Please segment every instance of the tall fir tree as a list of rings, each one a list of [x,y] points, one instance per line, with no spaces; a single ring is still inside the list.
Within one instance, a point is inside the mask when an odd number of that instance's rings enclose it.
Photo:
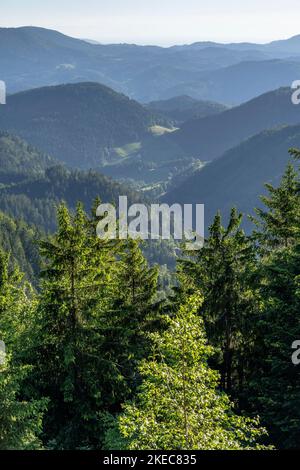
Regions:
[[[275,249],[279,249],[282,247],[287,247],[293,245],[300,235],[300,203],[299,180],[299,176],[293,165],[289,163],[283,176],[279,188],[269,184],[264,185],[270,194],[266,196],[261,196],[261,200],[267,209],[259,208],[255,209],[256,217],[250,217],[258,229],[253,233],[259,243],[260,247],[264,253],[268,253]]]
[[[242,217],[236,210],[232,209],[230,219],[226,228],[222,227],[221,216],[217,214],[209,230],[209,236],[202,249],[195,254],[192,259],[182,260],[180,270],[183,274],[183,284],[187,283],[189,289],[193,286],[201,292],[204,297],[204,302],[202,312],[209,341],[219,352],[212,363],[221,371],[221,384],[223,389],[236,397],[241,394],[246,376],[249,356],[251,349],[251,331],[258,306],[256,292],[252,290],[251,279],[256,269],[256,261],[254,247],[251,241],[240,228]]]
[[[63,204],[58,211],[58,231],[50,240],[41,242],[41,254],[45,261],[42,273],[41,293],[36,318],[34,335],[35,339],[31,353],[35,364],[33,383],[38,393],[50,397],[51,405],[45,419],[45,432],[44,439],[47,445],[58,448],[83,448],[98,447],[101,440],[102,423],[97,417],[98,410],[104,406],[105,400],[112,400],[112,397],[106,397],[102,385],[104,380],[103,371],[106,360],[103,356],[102,316],[111,300],[111,273],[113,266],[107,261],[107,250],[104,242],[96,239],[96,234],[91,235],[90,222],[79,204],[75,216],[71,215]]]
[[[256,335],[257,339],[254,354],[253,369],[248,382],[247,393],[248,401],[255,412],[259,412],[270,433],[272,440],[279,449],[299,448],[300,432],[300,367],[292,359],[293,351],[293,343],[300,340],[300,243],[292,247],[284,248],[275,252],[263,261],[260,274],[261,278],[261,295],[264,304],[262,314],[256,325]]]
[[[299,404],[298,369],[292,362],[292,343],[300,338],[300,331],[298,317],[299,306],[300,218],[300,187],[299,172],[289,163],[278,188],[268,185],[269,195],[261,198],[267,208],[256,210],[259,219],[254,220],[259,230],[253,234],[259,244],[258,248],[261,255],[256,285],[259,287],[262,307],[260,316],[255,325],[255,346],[253,354],[252,372],[249,377],[245,393],[248,403],[255,411],[260,413],[270,432],[271,437],[278,447],[282,448],[299,447],[299,415],[298,411]],[[296,160],[300,160],[300,151],[293,148],[290,153]]]
[[[123,250],[120,254],[117,277],[115,297],[110,309],[108,309],[105,325],[103,332],[105,353],[112,358],[122,372],[123,377],[126,378],[127,396],[123,396],[123,400],[131,396],[137,385],[139,378],[137,363],[149,353],[150,342],[148,332],[161,327],[161,320],[160,303],[156,302],[158,271],[156,267],[149,267],[147,262],[142,253],[139,241],[130,239],[124,242]]]

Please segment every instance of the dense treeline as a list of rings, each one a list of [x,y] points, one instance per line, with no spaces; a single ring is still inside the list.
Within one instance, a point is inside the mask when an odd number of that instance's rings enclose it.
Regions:
[[[7,185],[0,189],[0,209],[16,218],[21,218],[28,223],[36,225],[47,231],[53,231],[56,227],[56,218],[55,216],[57,207],[62,200],[66,202],[70,208],[74,209],[77,201],[79,198],[85,205],[101,194],[102,199],[106,201],[111,201],[117,204],[119,195],[127,195],[130,203],[142,201],[143,198],[126,186],[117,183],[102,174],[95,171],[86,172],[77,170],[70,170],[63,166],[57,165],[46,169],[43,173],[34,178],[30,177],[23,181],[13,185]]]
[[[299,401],[300,367],[292,363],[292,345],[300,336],[299,308],[300,248],[300,173],[289,165],[278,188],[268,185],[268,195],[263,198],[265,209],[256,210],[255,229],[249,237],[241,228],[242,216],[233,208],[228,225],[223,227],[220,213],[216,215],[203,249],[197,252],[186,252],[178,265],[176,286],[168,297],[162,296],[157,267],[149,266],[143,255],[138,240],[101,240],[94,235],[97,222],[94,209],[89,217],[79,203],[74,214],[63,204],[58,209],[58,228],[54,234],[40,241],[40,251],[43,262],[38,293],[33,290],[3,251],[0,257],[0,335],[7,347],[7,355],[0,366],[0,392],[3,420],[0,425],[0,448],[99,449],[250,449],[299,447],[300,412]],[[300,153],[295,150],[291,153],[299,159]]]

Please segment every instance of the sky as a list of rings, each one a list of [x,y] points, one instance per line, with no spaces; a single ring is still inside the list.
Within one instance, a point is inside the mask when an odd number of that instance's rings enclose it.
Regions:
[[[206,40],[225,42],[237,42],[246,41],[262,43],[277,39],[284,39],[300,33],[300,0],[135,0],[1,0],[0,11],[0,27],[15,27],[27,25],[44,27],[58,30],[73,37],[93,39],[103,43],[118,43],[122,42],[142,44],[155,44],[165,46],[176,44],[183,44]]]

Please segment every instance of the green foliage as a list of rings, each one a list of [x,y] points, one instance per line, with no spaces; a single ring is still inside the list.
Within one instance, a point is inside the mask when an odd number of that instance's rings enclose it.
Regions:
[[[22,280],[22,276],[17,269],[12,271],[9,266],[9,256],[0,250],[0,340],[4,342],[7,355],[1,354],[0,360],[0,449],[33,449],[40,448],[41,444],[39,439],[42,429],[42,418],[47,402],[43,399],[36,400],[32,399],[26,401],[22,399],[21,389],[24,378],[29,372],[28,366],[19,366],[16,360],[22,352],[22,341],[23,335],[30,322],[31,305],[26,290],[26,285]]]
[[[90,224],[80,205],[78,205],[75,215],[71,215],[63,204],[58,211],[58,231],[52,238],[41,242],[41,254],[44,260],[40,298],[34,326],[31,356],[35,363],[33,386],[43,395],[50,397],[51,406],[45,420],[45,438],[49,445],[60,448],[84,448],[96,445],[101,427],[96,417],[97,412],[106,399],[101,392],[103,377],[102,372],[104,360],[102,348],[101,317],[111,299],[110,275],[114,267],[110,255],[93,232],[90,236]]]
[[[41,235],[42,231],[33,226],[30,226],[21,220],[15,220],[0,211],[0,246],[5,252],[10,253],[9,263],[11,267],[18,265],[29,281],[36,287],[39,273],[39,256],[38,239]]]
[[[162,335],[154,334],[155,347],[150,358],[141,363],[140,371],[144,379],[134,402],[125,404],[124,411],[107,434],[107,448],[115,449],[116,441],[120,447],[134,450],[141,449],[179,450],[204,449],[259,449],[257,442],[265,433],[256,420],[252,420],[236,415],[228,398],[217,390],[219,375],[208,367],[207,360],[213,351],[207,344],[202,321],[195,313],[199,307],[199,298],[193,297],[169,320],[169,327]]]
[[[258,208],[255,211],[259,219],[252,219],[260,230],[256,235],[262,248],[272,250],[278,248],[291,246],[300,235],[300,213],[299,190],[299,176],[292,165],[293,164],[289,164],[286,169],[279,187],[276,188],[270,184],[265,184],[270,196],[262,196],[261,199],[268,211]]]
[[[21,350],[21,336],[31,322],[32,318],[31,306],[34,299],[31,287],[24,279],[23,275],[19,271],[18,267],[12,268],[9,263],[9,256],[0,249],[0,332],[1,340],[3,340],[8,348],[16,349],[16,353]]]
[[[257,364],[254,372],[250,377],[249,386],[246,391],[252,408],[258,410],[269,429],[272,440],[281,448],[297,448],[299,444],[299,427],[300,423],[299,408],[299,369],[292,362],[292,343],[299,339],[300,331],[299,318],[300,238],[299,225],[300,209],[299,174],[294,171],[292,167],[288,166],[279,188],[269,187],[270,197],[263,200],[269,209],[267,212],[259,212],[261,230],[256,236],[262,247],[262,257],[260,269],[260,288],[263,301],[263,310],[260,320],[257,325],[257,337],[255,354],[257,358]],[[292,148],[291,155],[298,159],[300,154],[298,150]]]
[[[105,422],[103,418],[105,413],[114,413],[120,409],[122,403],[132,395],[137,380],[137,362],[148,353],[145,332],[156,319],[152,306],[157,284],[157,269],[148,267],[136,241],[130,241],[123,244],[118,242],[98,239],[95,232],[96,220],[94,216],[88,218],[79,204],[73,216],[63,204],[58,211],[58,230],[53,236],[40,243],[43,261],[41,291],[31,334],[31,345],[27,352],[29,359],[35,366],[27,385],[27,390],[34,390],[35,395],[50,397],[51,405],[45,416],[44,441],[47,446],[63,449],[80,448],[101,448]]]
[[[127,388],[126,396],[130,397],[135,389],[139,380],[138,365],[140,360],[144,358],[149,354],[150,344],[148,332],[161,327],[161,318],[160,305],[156,301],[158,277],[158,271],[156,267],[149,267],[136,240],[128,240],[120,253],[120,257],[116,274],[114,298],[105,317],[105,324],[103,328],[104,341],[103,348],[111,362],[118,365],[119,374]],[[120,383],[113,392],[116,397],[120,394]]]
[[[221,371],[221,383],[224,390],[237,394],[244,382],[247,363],[247,358],[249,354],[249,341],[245,341],[245,336],[249,334],[253,328],[254,312],[258,307],[255,294],[255,289],[251,289],[251,275],[254,271],[256,263],[254,247],[251,241],[240,228],[242,217],[233,208],[227,228],[222,227],[220,213],[216,216],[214,222],[210,228],[210,234],[203,248],[195,254],[194,258],[181,261],[181,270],[184,274],[183,283],[187,283],[187,288],[191,289],[193,285],[204,295],[203,316],[209,341],[220,352],[215,358],[215,364]]]
[[[19,175],[21,180],[0,190],[0,202],[30,220],[35,217],[48,231],[54,228],[51,218],[58,203],[57,228],[54,234],[41,238],[34,228],[0,213],[0,339],[4,340],[9,354],[0,368],[0,449],[32,449],[45,447],[52,449],[198,449],[270,449],[269,441],[281,448],[299,447],[300,410],[299,369],[291,361],[293,341],[299,340],[300,244],[299,221],[300,209],[299,174],[294,166],[289,165],[278,187],[267,184],[268,194],[261,198],[265,207],[257,210],[257,231],[248,237],[242,229],[242,215],[232,208],[228,223],[223,226],[220,212],[215,217],[203,248],[197,252],[185,252],[176,276],[163,267],[152,266],[156,257],[163,261],[167,255],[166,246],[158,242],[148,247],[149,266],[143,255],[143,245],[137,240],[102,240],[96,237],[96,209],[101,199],[96,199],[89,217],[81,204],[74,205],[80,194],[84,202],[89,202],[99,192],[108,200],[114,201],[121,187],[95,172],[70,171],[60,166],[37,168],[34,155],[24,155],[33,164],[27,178]],[[41,280],[36,292],[28,282],[39,271],[39,255],[34,243],[36,237],[40,238]],[[0,142],[0,146],[21,145],[5,135]],[[300,160],[300,151],[293,149],[290,154]],[[67,204],[58,204],[63,197]]]
[[[251,408],[259,412],[265,424],[270,431],[270,435],[274,443],[281,448],[298,448],[300,436],[300,390],[299,386],[300,368],[292,363],[292,343],[300,338],[300,321],[299,317],[300,303],[300,243],[291,248],[286,248],[277,251],[264,261],[261,268],[261,294],[264,301],[264,308],[257,327],[258,338],[254,352],[255,356],[255,367],[252,372],[247,389],[247,393]]]
[[[47,402],[46,400],[34,400],[26,401],[22,400],[18,397],[24,376],[29,371],[22,367],[13,367],[7,357],[4,364],[0,364],[0,413],[1,417],[0,424],[0,450],[25,450],[40,449],[42,446],[39,436],[42,430],[42,418]]]

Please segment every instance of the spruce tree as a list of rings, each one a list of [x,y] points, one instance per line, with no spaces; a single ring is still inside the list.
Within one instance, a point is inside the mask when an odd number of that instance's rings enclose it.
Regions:
[[[259,243],[261,249],[267,253],[273,250],[293,245],[300,235],[300,205],[299,176],[291,162],[287,167],[280,184],[278,188],[270,184],[264,185],[270,194],[266,196],[261,196],[261,200],[267,209],[255,208],[256,217],[251,217],[257,228],[254,234]]]
[[[209,341],[218,351],[213,361],[214,366],[220,369],[222,388],[237,397],[241,394],[246,377],[249,353],[251,349],[251,332],[258,307],[255,289],[252,289],[251,280],[256,268],[256,262],[254,245],[240,227],[243,217],[232,208],[230,219],[226,228],[222,226],[221,215],[217,214],[209,230],[209,236],[202,249],[195,253],[193,257],[182,261],[180,270],[183,274],[182,279],[188,290],[192,288],[199,289],[205,299],[201,313],[203,316]]]
[[[299,176],[293,166],[289,164],[278,188],[268,185],[269,196],[261,198],[268,210],[256,210],[259,217],[256,221],[259,231],[254,234],[258,241],[261,255],[256,283],[259,288],[262,308],[254,330],[255,345],[253,353],[252,369],[248,379],[245,392],[249,408],[260,413],[263,421],[268,427],[272,439],[279,448],[299,447],[300,436],[299,431],[300,417],[299,412],[299,368],[292,363],[292,344],[300,338],[299,310],[300,242],[300,196]],[[300,152],[293,148],[289,154],[300,160]]]
[[[111,263],[108,263],[105,242],[97,240],[95,232],[91,235],[90,222],[79,204],[73,217],[65,206],[61,205],[58,211],[58,229],[56,234],[49,239],[41,242],[41,254],[44,260],[42,275],[41,292],[36,317],[34,336],[34,343],[31,353],[35,366],[32,385],[39,395],[48,396],[52,401],[45,419],[45,431],[44,440],[48,446],[65,449],[99,447],[101,439],[102,423],[97,414],[107,401],[114,401],[114,397],[107,394],[103,384],[109,380],[103,376],[107,361],[103,353],[103,314],[111,300]]]
[[[103,329],[104,341],[103,349],[112,362],[118,365],[120,377],[127,389],[126,393],[120,396],[120,405],[126,399],[130,398],[138,382],[138,376],[137,363],[148,355],[150,344],[148,332],[161,327],[161,320],[160,305],[156,301],[158,271],[156,267],[149,267],[140,248],[140,241],[129,239],[124,244],[119,260],[116,284],[115,298],[105,316],[105,325]],[[116,390],[116,394],[121,392]]]
[[[262,263],[260,275],[261,279],[261,295],[264,305],[260,319],[256,326],[256,346],[254,352],[253,370],[249,378],[247,390],[248,401],[255,412],[259,412],[264,423],[267,427],[273,442],[280,448],[286,449],[293,448],[299,448],[300,436],[300,367],[292,362],[293,343],[300,340],[300,244],[277,251]]]

